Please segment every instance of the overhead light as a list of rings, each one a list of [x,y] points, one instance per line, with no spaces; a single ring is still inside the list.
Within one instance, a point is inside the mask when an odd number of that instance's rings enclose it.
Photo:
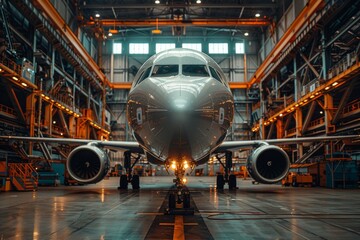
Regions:
[[[158,18],[156,18],[156,29],[155,29],[151,31],[153,35],[154,34],[160,34],[163,32],[159,29],[158,28]]]
[[[197,0],[196,3],[199,4],[201,3],[201,0]]]
[[[299,105],[300,104],[296,104],[295,107],[298,107]]]
[[[330,86],[328,86],[324,89],[327,90],[331,89],[330,88]]]
[[[154,34],[160,34],[163,32],[159,29],[155,29],[151,31],[153,35]]]
[[[97,12],[95,15],[96,18],[99,18],[100,16],[99,12],[98,14]]]
[[[283,113],[282,113],[278,116],[282,117],[283,115]]]
[[[256,13],[255,16],[255,17],[259,18],[257,17],[260,17],[260,13]]]
[[[244,33],[245,36],[249,36],[249,33],[247,32]]]
[[[155,0],[155,4],[160,4],[160,0]]]
[[[311,94],[310,98],[314,98],[316,96],[312,95]]]
[[[113,35],[110,31],[108,34],[109,38],[110,37]]]
[[[50,99],[50,97],[46,96],[45,95],[45,99],[48,100]]]
[[[335,82],[331,85],[334,86],[338,85],[338,82]]]
[[[320,114],[323,114],[323,111],[320,111]]]
[[[0,73],[4,71],[2,70],[4,69],[0,68]]]
[[[21,84],[25,87],[29,86],[26,84],[27,83],[22,82]]]
[[[304,101],[305,103],[308,102],[308,99],[305,99]]]
[[[20,80],[16,77],[14,76],[13,76],[12,79],[16,81]]]
[[[54,119],[53,124],[56,124],[56,121]]]

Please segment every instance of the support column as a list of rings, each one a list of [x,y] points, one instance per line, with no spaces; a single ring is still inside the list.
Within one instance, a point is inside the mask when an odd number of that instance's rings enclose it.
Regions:
[[[302,112],[300,108],[297,108],[295,112],[296,130],[296,135],[297,137],[301,137],[302,136],[303,120],[302,116]],[[298,143],[300,144],[297,144],[298,156],[298,158],[301,158],[303,155],[303,147],[302,143]]]
[[[284,126],[283,121],[282,119],[278,119],[276,122],[277,136],[276,134],[277,139],[283,138],[284,136]]]
[[[335,131],[335,125],[332,124],[333,114],[334,109],[333,104],[333,97],[329,94],[324,94],[324,98],[325,122],[325,126],[326,134],[334,133]]]
[[[53,103],[49,103],[51,104],[46,104],[45,108],[44,119],[44,124],[47,128],[48,126],[48,133],[51,137],[52,133],[52,119],[53,113],[52,115],[53,107]]]
[[[26,102],[26,125],[28,126],[29,132],[29,137],[34,137],[35,135],[35,115],[36,93],[34,92],[27,97]],[[33,144],[31,141],[29,144],[29,149],[28,154],[31,155],[32,155]]]

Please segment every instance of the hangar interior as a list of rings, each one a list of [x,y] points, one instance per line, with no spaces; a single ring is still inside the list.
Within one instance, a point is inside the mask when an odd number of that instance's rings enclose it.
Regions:
[[[189,48],[201,51],[212,57],[219,65],[227,76],[235,101],[235,115],[231,129],[226,137],[227,141],[258,139],[267,139],[358,134],[360,125],[359,67],[360,43],[359,1],[341,0],[322,1],[308,0],[251,0],[231,1],[211,0],[195,1],[185,0],[159,1],[147,0],[139,1],[55,0],[49,1],[3,0],[1,5],[0,66],[0,135],[30,136],[64,138],[134,141],[126,119],[126,99],[134,77],[141,65],[151,56],[159,51],[171,48]],[[1,141],[1,188],[6,189],[6,179],[10,176],[21,175],[34,169],[45,172],[43,178],[51,178],[55,169],[62,177],[61,183],[69,183],[64,164],[72,146],[65,143],[55,145]],[[359,141],[349,142],[339,141],[335,142],[291,145],[284,147],[294,164],[312,163],[327,160],[343,164],[356,157],[359,150]],[[195,170],[193,174],[215,175],[222,167],[213,157],[207,166]],[[167,172],[161,168],[150,168],[145,159],[136,168],[145,175],[161,175]],[[234,154],[235,171],[242,172],[249,150]],[[123,152],[110,152],[114,175],[118,174],[117,166],[123,165]],[[34,186],[12,182],[14,189],[31,190]],[[358,174],[353,183],[358,186]],[[356,170],[359,164],[350,166]]]

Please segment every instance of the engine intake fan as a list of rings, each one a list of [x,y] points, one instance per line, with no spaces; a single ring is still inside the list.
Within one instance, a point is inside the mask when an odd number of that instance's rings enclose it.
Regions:
[[[85,146],[80,146],[74,149],[69,155],[67,162],[67,169],[71,177],[81,183],[96,183],[102,180],[106,175],[108,171],[110,166],[110,162],[107,153],[103,150],[95,146],[89,145],[83,145]]]
[[[249,155],[247,164],[247,168],[249,172],[253,179],[260,183],[270,184],[278,182],[282,180],[287,174],[290,167],[290,161],[288,156],[284,150],[277,146],[269,145],[264,145],[257,148]]]

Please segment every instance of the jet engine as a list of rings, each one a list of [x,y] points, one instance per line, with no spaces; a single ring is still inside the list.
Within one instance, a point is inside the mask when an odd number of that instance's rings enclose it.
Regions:
[[[67,162],[67,169],[71,177],[81,183],[96,183],[102,180],[106,175],[109,169],[110,165],[109,157],[106,152],[102,149],[92,145],[85,145],[77,147],[69,154]]]
[[[262,183],[269,184],[278,182],[284,178],[287,174],[290,167],[290,161],[288,156],[284,150],[277,146],[271,145],[263,145],[253,150],[253,152],[249,155],[247,163],[247,168],[249,173],[256,182]]]

